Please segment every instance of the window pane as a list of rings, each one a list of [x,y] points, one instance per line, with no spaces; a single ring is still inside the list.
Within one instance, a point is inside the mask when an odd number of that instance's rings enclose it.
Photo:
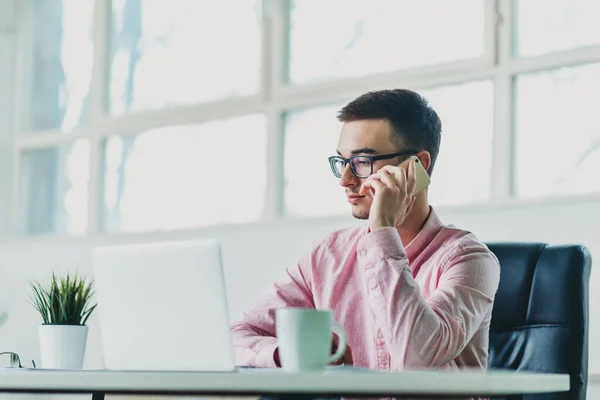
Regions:
[[[31,54],[32,66],[30,78],[30,110],[29,120],[25,122],[30,129],[56,129],[69,130],[86,120],[89,112],[89,96],[93,59],[92,32],[92,20],[94,0],[30,0],[32,14],[29,27],[32,31]]]
[[[284,196],[285,212],[290,215],[299,216],[318,216],[342,213],[348,213],[350,208],[344,195],[344,190],[339,186],[338,179],[334,177],[329,166],[328,157],[336,154],[337,144],[341,126],[336,118],[336,114],[342,106],[341,104],[303,109],[288,113],[285,118],[285,146],[284,159],[285,189]]]
[[[113,0],[112,52],[111,56],[110,107],[113,113],[120,114],[130,111],[154,109],[256,93],[258,89],[260,64],[260,0],[232,0],[218,1],[178,0]]]
[[[532,56],[600,43],[600,29],[598,25],[598,15],[600,15],[600,3],[596,0],[524,0],[513,2],[517,16],[516,34],[517,54],[523,56]]]
[[[87,141],[80,140],[75,142],[57,147],[32,150],[22,153],[20,166],[20,212],[21,228],[25,233],[34,234],[57,233],[75,235],[84,234],[87,228],[88,216],[87,208],[88,202],[88,194],[90,147]]]
[[[517,113],[516,126],[516,192],[519,197],[553,196],[579,193],[600,192],[600,181],[597,176],[600,166],[600,117],[598,113],[600,102],[600,63],[519,76],[516,82],[516,109]]]
[[[484,50],[485,33],[484,0],[449,1],[445,0],[383,0],[361,1],[334,0],[322,1],[297,1],[292,2],[290,13],[290,51],[289,72],[290,80],[295,83],[309,83],[336,78],[351,77],[482,56]],[[460,24],[453,16],[460,15]]]
[[[429,197],[432,205],[458,205],[485,202],[490,198],[491,192],[492,159],[493,149],[493,84],[489,81],[480,81],[420,91],[429,101],[438,114],[442,122],[442,136],[440,152],[432,176],[432,181],[429,191]]]
[[[159,230],[172,230],[227,223],[239,223],[259,219],[263,210],[266,185],[266,152],[267,144],[266,121],[264,115],[249,115],[226,120],[214,121],[201,124],[169,127],[152,130],[137,134],[110,137],[105,144],[104,167],[104,224],[107,231],[129,232]]]

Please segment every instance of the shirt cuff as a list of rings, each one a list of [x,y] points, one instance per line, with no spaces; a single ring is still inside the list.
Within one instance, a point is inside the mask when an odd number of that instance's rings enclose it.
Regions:
[[[359,263],[368,266],[384,259],[391,258],[397,259],[400,258],[406,258],[406,253],[398,232],[395,227],[384,227],[372,231],[359,240],[357,248]]]
[[[257,367],[272,368],[277,368],[278,366],[275,362],[275,352],[278,347],[278,342],[272,342],[274,343],[269,343],[263,346],[260,350],[256,355],[254,361],[253,365]]]

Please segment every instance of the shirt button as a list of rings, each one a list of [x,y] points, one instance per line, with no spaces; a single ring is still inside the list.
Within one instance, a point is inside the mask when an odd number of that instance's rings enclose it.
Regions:
[[[378,331],[378,335],[377,333],[378,338],[383,339],[383,333],[380,331]]]
[[[360,253],[361,256],[364,257],[367,255],[367,251],[365,250],[361,250]]]

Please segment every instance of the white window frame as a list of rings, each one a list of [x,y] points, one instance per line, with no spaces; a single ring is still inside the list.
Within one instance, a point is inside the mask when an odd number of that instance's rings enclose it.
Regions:
[[[91,111],[89,123],[66,135],[58,131],[24,133],[22,121],[26,121],[29,70],[31,65],[28,55],[28,24],[27,1],[17,1],[18,34],[15,87],[14,140],[11,213],[12,217],[11,231],[17,236],[21,235],[19,224],[19,159],[22,152],[29,149],[52,146],[82,138],[89,140],[91,147],[88,217],[88,236],[100,234],[101,200],[101,142],[109,135],[140,131],[165,126],[196,123],[258,112],[266,114],[268,122],[268,171],[264,221],[291,219],[283,214],[283,142],[284,138],[283,115],[288,111],[309,106],[345,101],[370,90],[393,87],[418,87],[423,89],[486,79],[492,80],[494,85],[494,120],[492,190],[490,203],[447,207],[457,211],[552,202],[574,202],[573,197],[529,200],[515,200],[514,195],[514,141],[513,78],[519,74],[600,61],[600,46],[593,46],[528,58],[513,58],[511,48],[512,0],[485,1],[485,53],[480,58],[359,77],[343,79],[305,86],[291,86],[285,80],[287,45],[287,9],[290,0],[264,0],[262,34],[262,63],[259,94],[208,103],[189,105],[168,109],[115,116],[109,115],[104,108],[108,94],[107,78],[109,67],[107,48],[110,25],[110,0],[96,0],[93,37],[95,52],[91,88]],[[600,199],[600,194],[578,197]]]
[[[12,172],[12,159],[14,152],[14,148],[12,140],[12,133],[13,129],[12,120],[14,113],[14,107],[11,88],[14,83],[15,66],[13,61],[15,50],[14,38],[16,34],[15,0],[9,0],[3,2],[0,8],[0,54],[4,57],[4,62],[0,67],[0,190],[0,237],[10,234],[11,212]]]

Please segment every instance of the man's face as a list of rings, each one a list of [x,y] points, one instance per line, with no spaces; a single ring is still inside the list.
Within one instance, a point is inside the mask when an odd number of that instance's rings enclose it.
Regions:
[[[374,156],[391,154],[400,151],[390,140],[391,128],[387,120],[358,120],[343,123],[337,148],[339,155],[345,158],[360,155]],[[362,184],[367,178],[360,178],[354,175],[348,162],[344,169],[340,181],[340,185],[345,188],[346,196],[352,208],[352,215],[359,219],[368,219],[372,200],[371,195],[361,196],[357,195]],[[378,160],[373,162],[373,174],[381,168],[386,165],[398,165],[401,161],[401,157],[395,157],[385,160]]]

